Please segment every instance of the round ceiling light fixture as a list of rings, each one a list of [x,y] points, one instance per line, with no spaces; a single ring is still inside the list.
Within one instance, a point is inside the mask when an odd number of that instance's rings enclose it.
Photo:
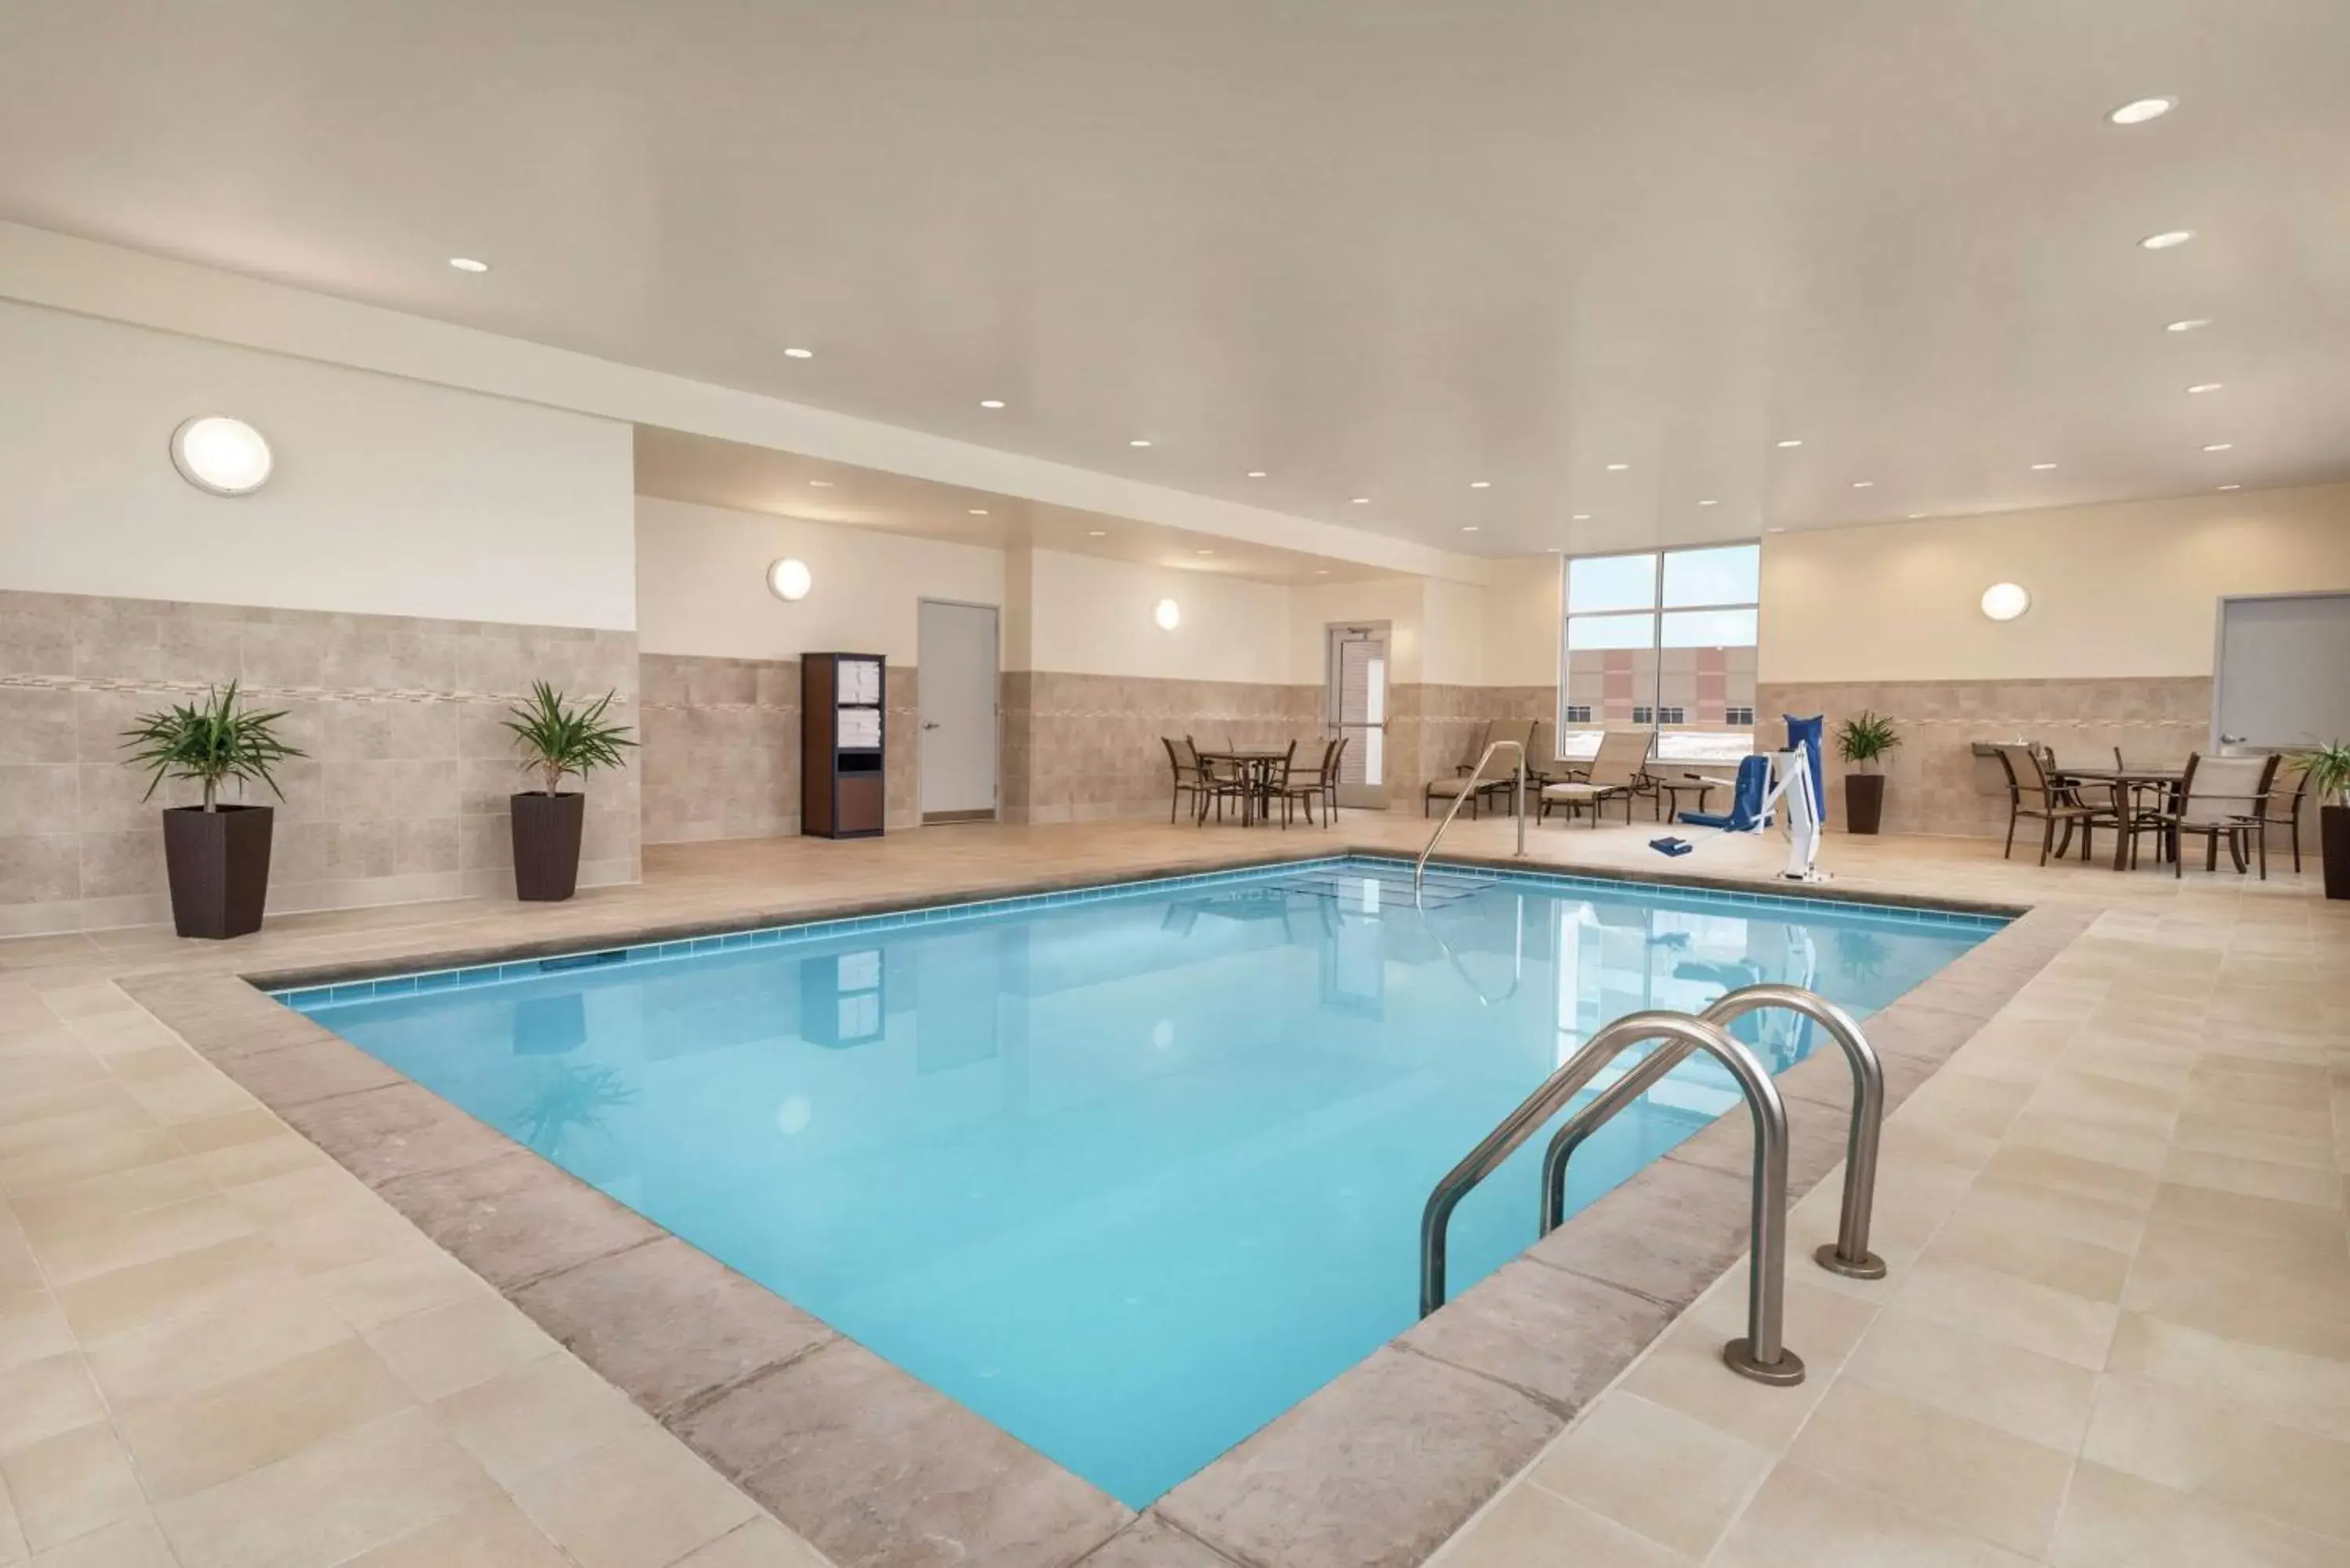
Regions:
[[[2112,123],[2122,126],[2133,126],[2146,123],[2164,116],[2176,107],[2178,99],[2168,97],[2150,97],[2129,101],[2110,111],[2106,118]]]
[[[1981,611],[1990,619],[1999,622],[2012,621],[2025,613],[2031,606],[2029,592],[2020,585],[2011,582],[2001,582],[1993,585],[1984,590],[1980,601]]]
[[[1172,597],[1159,599],[1154,608],[1153,618],[1157,625],[1163,630],[1173,631],[1180,626],[1181,618],[1179,605]]]
[[[187,482],[208,493],[224,497],[243,496],[258,490],[269,480],[274,468],[274,458],[266,441],[255,427],[234,418],[214,415],[192,417],[177,426],[171,440],[171,453],[175,468]]]
[[[2165,329],[2172,333],[2185,333],[2199,330],[2211,325],[2211,318],[2184,318],[2168,323]]]
[[[778,598],[787,602],[797,602],[806,597],[812,587],[812,575],[807,566],[797,558],[785,557],[773,562],[767,571],[766,579],[769,589]]]
[[[2197,395],[2213,392],[2223,389],[2224,383],[2213,382],[2191,384],[2186,389],[2189,393]]]
[[[1491,487],[1491,481],[1480,480],[1470,482],[1469,488],[1481,490]]]
[[[1782,439],[1775,443],[1779,449],[1787,450],[1800,448],[1804,443],[1801,439]]]
[[[2151,251],[2166,250],[2184,244],[2195,237],[2195,231],[2181,229],[2158,233],[2147,236],[2138,242],[2140,248]]]
[[[784,356],[791,358],[806,360],[815,358],[813,350],[801,347],[787,347],[783,349]]]
[[[464,273],[477,275],[488,272],[490,268],[488,264],[474,258],[463,256],[449,257],[448,265],[452,268]]]
[[[979,401],[979,405],[983,410],[1003,410],[1005,406],[1004,400],[997,399],[983,399]]]
[[[1267,471],[1247,471],[1244,476],[1253,479],[1260,479],[1267,477]]]

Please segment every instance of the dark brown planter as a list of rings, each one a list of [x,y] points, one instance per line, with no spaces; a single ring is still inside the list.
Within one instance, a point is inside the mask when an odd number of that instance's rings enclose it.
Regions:
[[[584,794],[575,792],[556,795],[525,792],[511,796],[511,822],[514,867],[517,898],[527,901],[558,901],[570,898],[576,890],[583,827]]]
[[[224,940],[255,932],[263,924],[273,835],[274,808],[265,805],[222,805],[210,813],[197,806],[168,808],[162,812],[166,863],[175,930],[182,938]]]
[[[2350,806],[2326,805],[2320,810],[2322,857],[2324,893],[2327,899],[2350,899]]]
[[[1848,832],[1857,835],[1877,835],[1881,822],[1886,780],[1884,774],[1872,773],[1851,773],[1845,777],[1844,784]]]

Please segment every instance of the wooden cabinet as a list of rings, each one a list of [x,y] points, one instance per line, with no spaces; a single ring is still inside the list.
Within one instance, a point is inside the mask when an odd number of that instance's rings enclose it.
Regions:
[[[886,801],[886,660],[883,656],[829,652],[803,655],[802,823],[804,835],[838,838],[880,836],[884,829]]]

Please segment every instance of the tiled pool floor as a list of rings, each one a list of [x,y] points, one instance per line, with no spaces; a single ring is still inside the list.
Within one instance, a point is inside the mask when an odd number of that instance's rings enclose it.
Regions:
[[[1814,1371],[1794,1392],[1741,1384],[1711,1360],[1723,1303],[1704,1300],[1446,1551],[1453,1563],[2339,1563],[2350,1545],[2350,1265],[2342,1189],[2350,1116],[2350,921],[2303,882],[2004,864],[1973,842],[1831,840],[1830,861],[1853,888],[2000,900],[2062,899],[2103,912],[2078,940],[1889,1122],[1877,1240],[1894,1272],[1881,1286],[1838,1282],[1791,1262],[1788,1337]],[[0,1564],[577,1564],[584,1568],[814,1562],[815,1554],[370,1192],[129,1000],[115,979],[151,971],[286,969],[556,940],[837,900],[1114,873],[1297,845],[1300,835],[1111,826],[935,829],[867,845],[797,841],[651,851],[648,883],[545,910],[476,902],[289,919],[227,950],[143,930],[0,944]],[[1641,867],[1640,834],[1549,830],[1531,836],[1543,858]],[[1218,1562],[1200,1542],[1170,1532],[1111,1547],[1120,1562]],[[1354,815],[1324,842],[1416,845],[1421,825]],[[1799,1205],[1794,1260],[1827,1234],[1834,1214],[1818,1195]],[[1462,848],[1502,849],[1506,823],[1457,829]]]

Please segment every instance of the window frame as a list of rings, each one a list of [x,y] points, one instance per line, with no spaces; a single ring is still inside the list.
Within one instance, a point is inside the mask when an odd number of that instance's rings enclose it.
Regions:
[[[1659,686],[1646,704],[1635,704],[1634,726],[1642,724],[1637,715],[1645,709],[1650,715],[1646,726],[1655,737],[1660,759],[1666,728],[1659,714],[1668,706],[1661,701],[1665,618],[1673,614],[1752,610],[1755,618],[1755,645],[1758,649],[1762,627],[1761,536],[1723,538],[1669,546],[1596,551],[1577,555],[1562,554],[1558,569],[1560,620],[1556,637],[1557,695],[1554,716],[1554,753],[1558,760],[1567,760],[1566,740],[1571,732],[1589,733],[1595,724],[1605,726],[1605,720],[1569,717],[1570,642],[1572,623],[1578,619],[1645,614],[1651,618],[1650,652],[1656,659]],[[1755,598],[1752,601],[1665,605],[1669,557],[1679,554],[1743,547],[1754,549],[1756,563]],[[1649,606],[1578,611],[1571,610],[1573,569],[1577,562],[1637,556],[1654,558]],[[1752,704],[1725,704],[1724,732],[1754,728],[1752,718],[1744,726],[1729,722],[1729,711],[1756,711]],[[1597,704],[1575,704],[1587,713],[1596,711]]]

